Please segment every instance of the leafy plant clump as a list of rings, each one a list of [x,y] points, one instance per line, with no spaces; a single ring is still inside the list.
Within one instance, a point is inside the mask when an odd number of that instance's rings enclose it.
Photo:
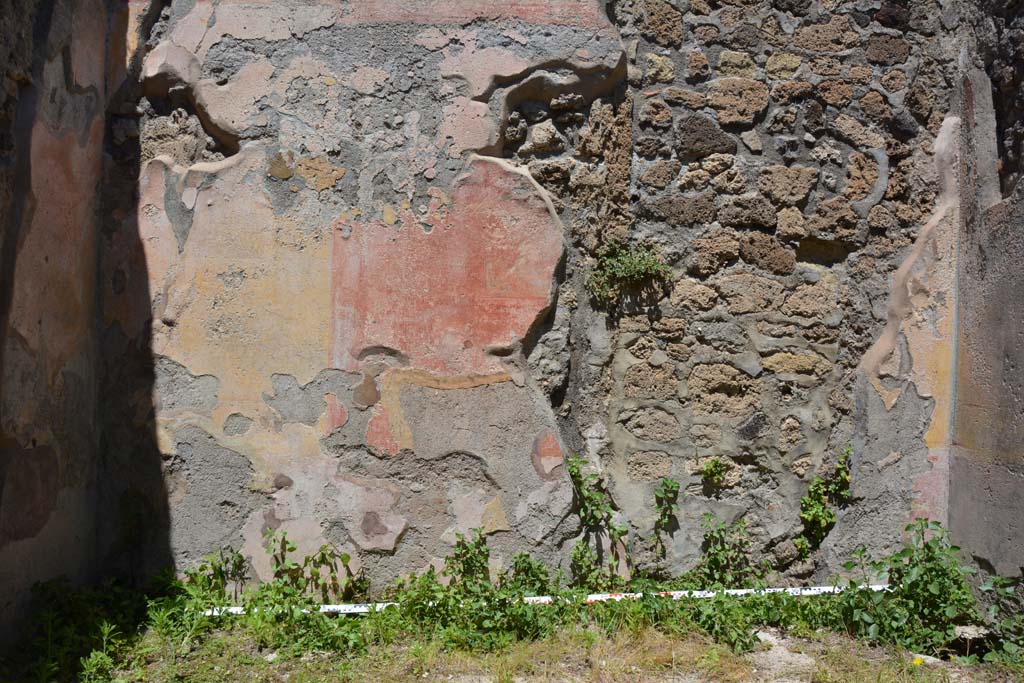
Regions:
[[[598,251],[596,263],[588,279],[588,286],[595,300],[603,305],[612,305],[619,301],[625,293],[666,279],[669,274],[669,268],[658,252],[652,247],[630,244],[623,242],[611,242]]]
[[[676,520],[675,516],[679,508],[677,503],[680,489],[680,482],[666,476],[659,483],[654,493],[658,517],[655,523],[655,530],[659,551],[662,557],[666,555],[666,550],[663,535],[669,533]]]
[[[587,460],[574,455],[566,460],[566,468],[573,486],[574,498],[573,506],[583,530],[583,536],[573,549],[570,566],[575,586],[587,585],[608,589],[620,587],[622,583],[619,573],[620,564],[630,564],[625,542],[628,529],[614,520],[612,499],[602,475],[583,472]],[[607,539],[608,554],[604,557],[605,539]]]
[[[698,471],[703,485],[708,490],[717,490],[723,487],[725,480],[725,476],[728,471],[728,467],[720,457],[715,456],[707,459]]]
[[[752,543],[743,519],[730,524],[722,522],[710,514],[706,514],[701,526],[704,530],[701,559],[697,566],[682,578],[692,588],[751,588],[759,584],[764,577],[766,569],[763,563],[754,563],[753,558]]]
[[[809,486],[807,495],[801,498],[800,517],[804,527],[803,534],[793,542],[804,558],[813,550],[819,547],[821,543],[834,526],[837,520],[836,508],[847,504],[850,499],[850,465],[851,451],[848,447],[841,456],[833,471],[827,478],[815,477]]]
[[[978,603],[967,582],[967,577],[975,572],[974,568],[961,563],[959,547],[951,545],[946,531],[936,522],[919,520],[906,528],[910,540],[903,549],[881,560],[870,561],[863,550],[857,552],[854,559],[843,565],[848,570],[859,569],[861,579],[850,580],[849,589],[844,595],[844,623],[852,632],[871,641],[894,643],[915,652],[942,654],[957,640],[957,627],[981,623]],[[891,587],[882,593],[863,589],[873,576],[886,579]]]

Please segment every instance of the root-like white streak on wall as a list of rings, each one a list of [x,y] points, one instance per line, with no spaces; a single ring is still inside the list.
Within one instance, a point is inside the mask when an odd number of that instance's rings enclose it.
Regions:
[[[960,121],[959,117],[948,116],[942,124],[934,146],[935,160],[941,187],[934,211],[920,232],[910,252],[895,273],[887,313],[886,325],[881,335],[861,360],[860,367],[872,383],[877,382],[881,374],[881,366],[895,349],[902,324],[913,310],[911,283],[914,272],[924,256],[937,226],[959,205],[956,170],[956,147]]]

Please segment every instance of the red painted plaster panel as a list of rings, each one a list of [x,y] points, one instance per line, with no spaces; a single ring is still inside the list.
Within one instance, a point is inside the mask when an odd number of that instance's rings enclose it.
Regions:
[[[450,213],[440,218],[428,234],[412,220],[394,223],[348,221],[349,234],[339,228],[334,231],[333,267],[332,356],[334,367],[358,371],[360,356],[375,348],[393,349],[408,359],[410,366],[440,376],[481,375],[503,371],[500,361],[487,350],[511,346],[520,341],[551,300],[554,271],[563,250],[561,229],[536,185],[529,178],[492,161],[476,160],[455,187]]]

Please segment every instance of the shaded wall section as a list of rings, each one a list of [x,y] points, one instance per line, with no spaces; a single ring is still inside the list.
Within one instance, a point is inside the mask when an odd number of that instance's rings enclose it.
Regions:
[[[975,224],[968,225],[964,237],[960,295],[961,309],[958,401],[956,407],[955,438],[950,467],[950,523],[957,543],[978,560],[1003,574],[1016,575],[1024,565],[1024,495],[1024,309],[1024,273],[1020,267],[1024,256],[1024,198],[1018,190],[1017,195],[978,213]]]
[[[1024,567],[1024,545],[1020,541],[1024,528],[1024,377],[1024,270],[1024,184],[1019,183],[1021,136],[1019,123],[1024,97],[1019,88],[1024,72],[1024,15],[1017,3],[997,3],[994,10],[976,19],[979,54],[985,66],[970,66],[963,80],[965,123],[962,183],[963,213],[960,242],[959,304],[957,390],[949,479],[949,521],[955,540],[986,569],[1014,576]]]
[[[95,290],[98,202],[105,115],[105,14],[102,0],[5,3],[0,13],[0,29],[6,45],[0,61],[3,84],[0,94],[0,225],[2,244],[0,303],[0,609],[2,628],[21,615],[31,583],[63,574],[79,579],[89,575],[94,558],[96,494],[96,385]]]

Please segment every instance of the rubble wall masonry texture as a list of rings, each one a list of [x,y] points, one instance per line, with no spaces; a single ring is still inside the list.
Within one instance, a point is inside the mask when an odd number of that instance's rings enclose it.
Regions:
[[[1019,130],[1007,123],[1024,66],[1010,39],[1024,27],[996,7],[946,0],[488,0],[402,1],[20,0],[0,13],[0,31],[13,39],[0,94],[0,198],[4,277],[0,409],[0,602],[21,608],[30,583],[65,572],[83,580],[96,571],[141,574],[172,562],[179,570],[227,544],[241,549],[265,576],[263,534],[282,529],[307,553],[329,541],[352,555],[376,585],[441,562],[461,532],[483,528],[497,572],[522,550],[563,568],[579,535],[563,458],[578,452],[605,474],[637,564],[680,572],[699,557],[703,513],[744,521],[782,583],[830,576],[855,546],[889,551],[915,515],[943,520],[982,564],[1018,567],[1020,454],[1016,445],[1021,344],[1013,293],[1020,264]],[[590,299],[585,282],[603,245],[624,239],[655,247],[672,269],[665,286],[629,292],[611,310]],[[818,553],[803,559],[797,551],[800,498],[852,446],[854,497]],[[656,552],[654,489],[664,475],[682,482],[678,528]],[[723,486],[709,491],[698,471],[713,456],[727,465]],[[935,159],[939,130],[951,115],[952,145],[944,167]],[[935,221],[944,175],[957,180]]]

